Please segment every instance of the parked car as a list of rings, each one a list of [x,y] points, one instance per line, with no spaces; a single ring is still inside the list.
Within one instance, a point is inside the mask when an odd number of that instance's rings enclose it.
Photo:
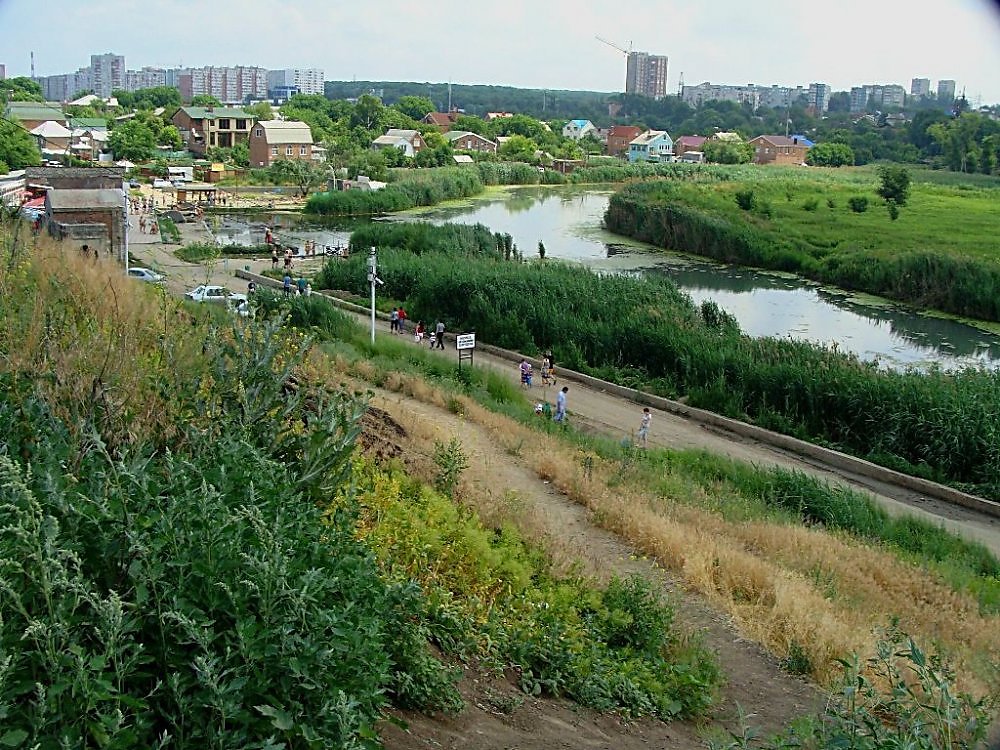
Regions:
[[[186,298],[192,301],[199,302],[209,302],[226,303],[230,298],[242,296],[245,301],[245,295],[237,295],[227,288],[223,286],[213,285],[200,285],[185,294]]]
[[[135,179],[133,179],[129,181],[129,187],[132,189],[139,189],[141,186],[139,181]]]
[[[130,278],[134,278],[151,283],[163,283],[164,276],[150,269],[141,267],[130,267],[128,270],[128,275]]]

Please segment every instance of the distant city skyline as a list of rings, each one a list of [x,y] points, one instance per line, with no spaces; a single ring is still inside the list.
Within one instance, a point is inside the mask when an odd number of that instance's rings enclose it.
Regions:
[[[188,0],[148,0],[140,6],[132,0],[95,0],[88,4],[51,0],[42,19],[35,5],[15,0],[0,0],[0,61],[9,77],[30,74],[29,52],[34,50],[37,76],[69,73],[88,63],[91,54],[122,54],[130,70],[146,67],[258,66],[270,69],[322,68],[328,80],[421,81],[505,85],[529,88],[624,91],[625,55],[593,38],[598,34],[620,45],[670,58],[667,93],[676,93],[680,74],[688,86],[703,83],[797,86],[823,81],[835,92],[870,83],[899,84],[909,90],[912,79],[955,80],[973,103],[1000,104],[1000,8],[988,0],[955,0],[944,13],[947,23],[903,0],[876,3],[848,0],[824,12],[793,0],[774,0],[763,5],[721,0],[706,6],[659,0],[633,0],[627,14],[607,3],[588,7],[562,0],[539,4],[523,0],[509,0],[502,4],[439,0],[418,14],[411,3],[383,0],[376,9],[362,4],[336,8],[320,0],[299,0],[292,7],[258,0],[201,4]],[[662,18],[664,23],[633,24],[636,19]]]

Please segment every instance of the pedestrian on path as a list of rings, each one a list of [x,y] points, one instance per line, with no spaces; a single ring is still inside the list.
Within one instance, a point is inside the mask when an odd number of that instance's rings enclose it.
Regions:
[[[443,350],[444,348],[444,336],[445,326],[443,322],[439,319],[436,324],[435,328],[436,340],[435,348]]]
[[[399,329],[399,312],[397,307],[393,307],[390,316],[390,332],[394,334],[398,333]]]
[[[306,291],[306,287],[307,283],[304,277],[300,276],[297,282],[298,289],[298,293],[304,296]]]
[[[398,328],[400,334],[405,334],[406,330],[406,326],[407,314],[404,308],[400,305],[398,313]]]
[[[559,423],[564,423],[566,417],[567,395],[569,388],[568,386],[564,386],[558,393],[556,403],[556,409],[553,420]]]
[[[277,270],[278,264],[278,253],[276,248],[272,248],[271,255],[272,270]]]
[[[283,279],[283,288],[284,296],[288,297],[291,294],[292,282],[291,276],[286,272]]]
[[[639,444],[642,449],[647,449],[648,433],[652,417],[650,409],[647,407],[644,408],[639,429],[637,435]]]

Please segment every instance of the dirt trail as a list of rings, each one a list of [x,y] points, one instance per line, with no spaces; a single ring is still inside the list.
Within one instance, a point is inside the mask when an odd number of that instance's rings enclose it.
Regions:
[[[654,446],[704,450],[760,466],[776,466],[799,471],[831,483],[870,493],[891,515],[911,514],[941,525],[955,533],[983,544],[995,554],[1000,555],[1000,518],[986,516],[912,490],[827,466],[821,462],[748,438],[697,423],[675,414],[654,408],[649,443]],[[608,435],[624,437],[633,434],[639,423],[642,408],[626,399],[574,382],[570,386],[568,401],[571,420],[577,424]],[[269,260],[228,259],[209,266],[186,263],[175,258],[170,248],[154,243],[133,251],[168,273],[167,287],[178,295],[200,283],[223,283],[238,291],[244,291],[245,283],[234,278],[235,269],[247,266],[256,274],[270,266]],[[476,365],[506,372],[515,383],[519,378],[515,364],[479,350],[474,357]],[[325,258],[296,261],[294,272],[310,274],[322,267]],[[554,403],[557,389],[536,384],[531,390],[531,397]],[[180,225],[187,241],[199,234],[198,225]],[[445,350],[436,353],[440,356],[455,359],[456,354],[452,344]],[[389,335],[388,322],[379,320],[376,326],[380,334]]]
[[[700,633],[706,645],[716,654],[727,679],[714,719],[734,728],[738,705],[752,716],[752,724],[775,732],[792,719],[820,707],[820,695],[810,684],[783,671],[774,658],[754,643],[741,637],[725,618],[681,587],[675,578],[614,535],[595,526],[586,509],[562,495],[515,457],[499,450],[486,429],[441,409],[404,396],[378,391],[373,404],[402,423],[416,423],[439,434],[441,439],[458,438],[480,477],[474,490],[499,502],[509,502],[512,493],[524,513],[531,513],[546,538],[581,562],[586,573],[599,578],[637,573],[659,586],[676,607],[679,627]],[[419,715],[405,715],[410,730],[384,728],[387,748],[465,747],[488,748],[646,748],[656,745],[675,748],[704,748],[698,727],[687,723],[664,724],[648,720],[626,726],[611,716],[596,714],[564,702],[524,698],[507,681],[480,678],[463,686],[469,707],[456,718],[433,719]],[[379,439],[397,442],[394,430]]]

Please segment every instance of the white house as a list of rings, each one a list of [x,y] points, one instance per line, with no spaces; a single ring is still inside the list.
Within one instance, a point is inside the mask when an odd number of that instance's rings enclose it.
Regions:
[[[410,129],[396,129],[392,128],[387,130],[386,134],[375,139],[372,143],[372,148],[376,150],[387,148],[396,148],[401,150],[409,157],[413,157],[423,149],[426,145],[419,131]]]
[[[630,162],[668,162],[673,160],[673,141],[666,131],[647,130],[629,143],[628,157]]]
[[[570,138],[574,140],[579,140],[590,134],[596,134],[597,129],[590,120],[575,119],[568,122],[564,127],[562,133],[563,137]]]

